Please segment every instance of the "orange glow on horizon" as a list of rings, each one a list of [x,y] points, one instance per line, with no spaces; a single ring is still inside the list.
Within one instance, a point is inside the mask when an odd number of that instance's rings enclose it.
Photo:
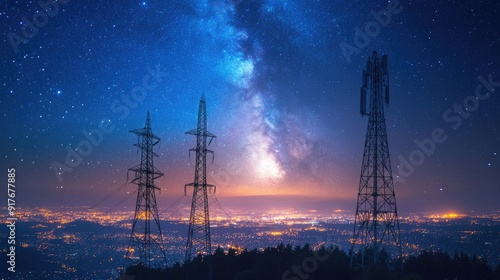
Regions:
[[[270,182],[268,185],[261,185],[257,187],[254,185],[250,186],[244,185],[237,186],[230,188],[223,188],[225,189],[217,192],[219,197],[248,196],[298,196],[311,198],[318,197],[316,193],[320,193],[314,191],[315,189],[319,190],[321,188],[319,186],[311,185],[293,186]],[[324,194],[318,198],[337,199],[351,199],[354,197],[351,195],[339,196],[337,192],[331,191],[322,193]],[[332,191],[333,190],[337,188],[332,187]]]
[[[439,214],[430,215],[429,218],[436,219],[458,219],[463,218],[467,216],[466,214],[461,214],[453,212],[449,212],[451,213]]]

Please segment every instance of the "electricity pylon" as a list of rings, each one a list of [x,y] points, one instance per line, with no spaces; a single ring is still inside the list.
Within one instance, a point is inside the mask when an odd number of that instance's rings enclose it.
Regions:
[[[155,191],[160,189],[154,184],[154,180],[164,175],[153,164],[153,158],[158,156],[153,152],[153,147],[159,143],[160,138],[153,133],[151,127],[150,115],[148,111],[146,123],[144,128],[129,131],[138,135],[138,142],[133,145],[140,149],[141,153],[141,160],[140,164],[128,170],[128,172],[133,172],[133,178],[131,182],[138,186],[136,205],[134,218],[132,224],[132,230],[128,248],[126,253],[124,269],[130,266],[138,265],[150,268],[166,268],[167,263],[163,237],[157,207]]]
[[[204,262],[208,264],[207,279],[212,280],[212,271],[210,259],[211,251],[210,221],[209,214],[208,192],[212,189],[215,193],[215,185],[207,184],[206,168],[207,154],[213,154],[213,151],[207,149],[211,142],[216,136],[207,131],[206,102],[203,94],[199,103],[198,118],[197,128],[185,133],[196,136],[196,147],[189,150],[195,152],[196,156],[195,171],[194,182],[185,185],[184,192],[187,193],[186,187],[193,186],[193,192],[186,249],[185,256],[185,264],[189,264],[194,255],[201,255],[205,257]],[[188,270],[186,267],[186,279],[188,279]],[[210,142],[207,145],[207,138],[210,138]]]

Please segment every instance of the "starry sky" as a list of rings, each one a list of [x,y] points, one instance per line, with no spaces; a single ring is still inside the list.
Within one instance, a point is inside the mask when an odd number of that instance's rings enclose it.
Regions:
[[[192,181],[194,157],[189,157],[188,149],[195,145],[195,138],[183,133],[195,128],[199,100],[203,91],[207,101],[208,129],[218,137],[210,146],[215,152],[214,162],[208,166],[208,181],[217,185],[218,196],[237,206],[236,201],[248,202],[255,197],[272,197],[268,202],[272,207],[284,200],[297,206],[302,201],[314,201],[337,208],[355,208],[367,121],[359,112],[359,91],[362,71],[372,50],[389,55],[391,101],[386,110],[388,137],[399,207],[400,211],[497,211],[500,194],[500,127],[499,66],[500,26],[498,1],[368,1],[186,0],[178,1],[127,1],[68,1],[42,7],[35,1],[2,1],[0,9],[1,43],[0,98],[1,180],[6,181],[8,167],[16,167],[19,206],[58,206],[91,205],[125,183],[127,169],[139,163],[139,155],[133,144],[138,140],[128,130],[144,127],[147,111],[151,113],[153,131],[162,138],[155,164],[166,175],[156,183],[163,189],[158,198],[160,207],[183,193],[183,185]],[[446,137],[421,159],[414,155],[423,153],[416,142],[431,139],[436,128],[444,133]],[[112,194],[117,199],[131,194],[133,185]]]

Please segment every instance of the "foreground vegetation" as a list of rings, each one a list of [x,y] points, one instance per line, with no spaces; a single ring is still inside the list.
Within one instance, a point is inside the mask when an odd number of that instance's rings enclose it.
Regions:
[[[471,256],[464,253],[451,255],[443,252],[425,251],[418,255],[406,258],[403,263],[404,274],[401,270],[401,263],[389,263],[382,261],[367,263],[363,272],[358,264],[350,268],[350,259],[347,253],[337,248],[331,247],[327,248],[322,247],[314,251],[309,245],[293,247],[281,244],[276,247],[269,247],[262,251],[254,250],[247,250],[240,252],[231,249],[225,252],[219,248],[214,252],[210,259],[199,256],[187,265],[177,263],[165,270],[154,270],[145,268],[141,266],[129,267],[126,273],[138,279],[156,279],[185,280],[187,266],[189,279],[205,279],[208,272],[208,260],[212,265],[213,280],[328,280],[332,279],[373,280],[385,279],[430,280],[455,280],[469,279],[500,280],[500,264],[494,270],[483,257]],[[361,255],[356,255],[355,263],[360,264]],[[372,253],[368,251],[364,253],[368,256]],[[378,259],[386,259],[382,257]]]

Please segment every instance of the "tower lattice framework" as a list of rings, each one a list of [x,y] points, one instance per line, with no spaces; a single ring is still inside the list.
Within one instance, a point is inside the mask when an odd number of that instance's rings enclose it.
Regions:
[[[384,103],[389,104],[389,82],[388,59],[387,54],[380,57],[375,50],[367,63],[367,68],[363,72],[363,85],[361,89],[361,105],[360,111],[363,116],[369,116],[357,201],[353,238],[351,240],[351,256],[350,265],[353,266],[354,252],[358,249],[361,253],[361,269],[365,268],[366,249],[372,249],[373,255],[372,262],[382,261],[380,251],[384,250],[386,254],[384,256],[388,264],[395,257],[401,259],[402,253],[396,199],[392,174],[384,112]],[[367,92],[369,96],[369,106],[367,110]]]
[[[145,127],[129,131],[138,135],[138,142],[133,145],[140,149],[141,155],[141,163],[127,171],[133,173],[133,178],[131,182],[138,186],[136,205],[134,218],[132,224],[132,231],[125,259],[124,269],[130,266],[137,265],[142,265],[151,268],[166,268],[167,263],[163,236],[157,207],[155,190],[160,190],[153,181],[164,174],[154,167],[153,158],[159,156],[153,151],[153,147],[160,142],[160,138],[152,133],[150,115],[148,111]]]
[[[193,186],[193,192],[186,249],[185,256],[185,263],[187,264],[191,261],[193,257],[199,254],[206,257],[206,261],[208,266],[208,274],[206,279],[212,279],[212,272],[210,260],[211,248],[210,222],[209,215],[209,206],[208,195],[210,190],[215,191],[216,186],[207,183],[206,168],[207,158],[207,154],[213,154],[213,151],[207,149],[211,142],[216,136],[207,130],[206,102],[203,94],[199,103],[198,118],[197,128],[185,133],[196,136],[196,147],[189,150],[191,152],[195,152],[196,156],[195,171],[194,181],[190,184],[186,184],[184,191],[186,195],[188,186]],[[207,145],[207,139],[211,140]]]

